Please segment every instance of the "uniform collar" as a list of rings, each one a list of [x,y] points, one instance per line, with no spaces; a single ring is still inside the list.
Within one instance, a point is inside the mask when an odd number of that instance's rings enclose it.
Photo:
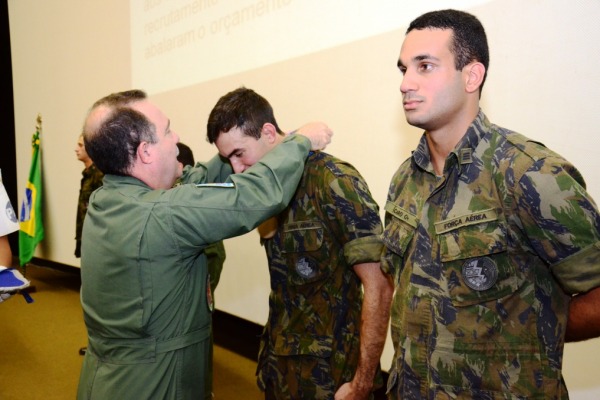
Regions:
[[[458,165],[459,171],[465,166],[473,162],[472,156],[481,140],[489,130],[491,125],[489,121],[481,109],[480,109],[476,117],[454,149],[448,156],[446,160],[445,170],[450,168],[454,165]],[[423,133],[418,145],[412,154],[413,161],[419,168],[433,173],[433,167],[430,160],[430,155],[425,133]]]
[[[137,178],[130,176],[115,175],[109,174],[104,175],[104,187],[114,187],[126,185],[137,186],[145,188],[152,190],[149,186]]]
[[[82,172],[83,175],[87,177],[88,176],[90,176],[96,172],[97,168],[95,165],[95,164],[92,163],[89,167],[85,168]]]

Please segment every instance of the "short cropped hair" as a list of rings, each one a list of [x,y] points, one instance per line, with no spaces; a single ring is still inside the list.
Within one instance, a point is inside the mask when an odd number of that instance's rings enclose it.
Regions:
[[[209,143],[215,143],[221,133],[226,132],[234,128],[239,127],[243,131],[245,135],[253,137],[257,139],[260,138],[262,128],[265,123],[269,123],[273,124],[279,134],[283,134],[276,121],[272,107],[266,99],[250,89],[241,87],[226,94],[220,98],[210,113],[207,124],[207,139]]]
[[[480,89],[480,94],[486,78],[489,66],[489,51],[486,33],[482,24],[475,16],[466,12],[450,9],[427,12],[416,19],[409,25],[406,34],[413,30],[436,29],[451,29],[453,32],[453,38],[450,50],[455,58],[455,68],[459,71],[473,61],[481,62],[485,68],[485,74]]]

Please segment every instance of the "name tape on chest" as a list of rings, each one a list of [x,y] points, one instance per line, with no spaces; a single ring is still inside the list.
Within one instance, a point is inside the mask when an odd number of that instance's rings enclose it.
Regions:
[[[415,228],[417,227],[417,218],[415,214],[413,214],[392,202],[388,201],[385,207],[386,212],[387,212],[404,222],[410,225]]]
[[[493,209],[488,209],[457,217],[441,221],[435,223],[436,234],[443,234],[458,228],[470,225],[478,224],[484,222],[494,221],[498,219],[497,212]]]
[[[301,230],[314,229],[318,229],[322,228],[322,224],[320,222],[316,221],[298,221],[300,222],[295,222],[289,223],[284,226],[284,231],[287,232]]]

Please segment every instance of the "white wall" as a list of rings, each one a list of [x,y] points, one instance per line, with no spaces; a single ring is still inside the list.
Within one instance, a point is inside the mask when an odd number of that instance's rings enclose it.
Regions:
[[[76,160],[73,151],[87,109],[98,97],[132,87],[130,45],[130,10],[127,2],[120,0],[8,0],[12,46],[19,194],[24,190],[30,159],[30,140],[38,112],[43,118],[43,162],[45,185],[45,216],[46,240],[38,247],[37,256],[77,267],[79,261],[73,257],[76,202],[82,165]],[[389,181],[397,166],[409,155],[420,135],[420,131],[405,124],[399,91],[401,77],[395,66],[407,23],[419,14],[404,13],[399,15],[396,29],[374,36],[185,88],[156,94],[151,97],[166,112],[183,141],[192,147],[197,159],[207,159],[215,150],[205,142],[205,124],[211,108],[221,95],[241,85],[254,89],[269,99],[283,128],[291,129],[309,120],[325,120],[337,133],[328,151],[353,163],[365,177],[378,204],[384,206]],[[598,0],[495,0],[465,9],[481,19],[488,33],[491,51],[491,65],[481,104],[492,121],[539,140],[574,162],[586,178],[590,192],[600,200],[600,175],[595,143],[600,115],[595,109],[600,102],[600,28],[597,23],[600,7]],[[254,232],[226,242],[228,257],[216,298],[219,309],[262,324],[267,318],[268,275],[265,257]],[[564,367],[565,377],[573,399],[596,399],[600,397],[600,384],[594,373],[593,359],[600,356],[600,341],[594,340],[566,346]],[[392,357],[389,340],[381,364],[387,368]],[[338,23],[339,14],[319,14],[314,17]],[[203,74],[203,64],[212,63],[209,57],[196,65],[198,75]],[[232,42],[221,51],[236,53],[236,41]],[[448,7],[462,8],[463,1],[446,1]],[[155,79],[169,79],[168,73]]]

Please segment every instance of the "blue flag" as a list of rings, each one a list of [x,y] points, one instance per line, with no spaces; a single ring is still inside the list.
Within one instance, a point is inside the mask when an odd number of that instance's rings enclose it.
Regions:
[[[32,158],[28,181],[26,186],[25,193],[21,208],[20,219],[19,244],[19,251],[20,265],[22,266],[29,262],[33,257],[37,245],[44,237],[44,231],[42,219],[42,178],[40,148],[41,141],[40,137],[41,125],[41,117],[38,114],[36,130],[32,139]]]

